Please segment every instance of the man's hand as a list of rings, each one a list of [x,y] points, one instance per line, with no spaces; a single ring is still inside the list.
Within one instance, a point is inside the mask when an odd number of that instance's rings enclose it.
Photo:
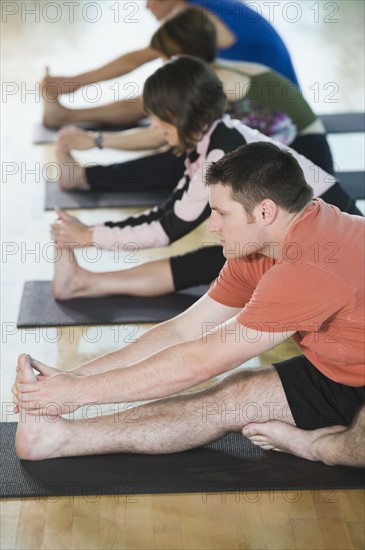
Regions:
[[[64,414],[69,414],[76,410],[84,404],[81,401],[82,391],[82,377],[71,373],[61,373],[47,377],[43,377],[31,383],[17,383],[17,397],[18,407],[25,410],[28,413],[33,413],[50,416],[58,416]]]
[[[86,150],[95,147],[94,134],[93,132],[83,130],[74,126],[67,126],[62,128],[58,133],[56,142],[57,146],[68,152],[71,150]]]
[[[28,356],[31,364],[31,367],[38,372],[37,379],[40,380],[50,376],[53,376],[59,373],[62,373],[62,371],[58,369],[50,367]],[[16,368],[16,376],[15,381],[12,387],[13,398],[14,408],[14,414],[20,413],[19,411],[18,386],[21,382],[19,374],[20,370],[19,363]]]
[[[76,217],[70,215],[60,209],[56,208],[56,212],[58,215],[58,220],[51,225],[51,234],[55,242],[60,246],[75,247],[80,247],[92,244],[92,228],[87,226],[79,221]]]

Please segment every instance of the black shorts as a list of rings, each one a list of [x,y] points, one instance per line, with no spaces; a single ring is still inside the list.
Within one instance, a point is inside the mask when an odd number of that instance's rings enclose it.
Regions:
[[[298,427],[307,430],[312,430],[333,425],[350,426],[358,410],[365,403],[365,387],[353,387],[334,382],[321,373],[303,354],[274,365],[280,377],[291,412]]]

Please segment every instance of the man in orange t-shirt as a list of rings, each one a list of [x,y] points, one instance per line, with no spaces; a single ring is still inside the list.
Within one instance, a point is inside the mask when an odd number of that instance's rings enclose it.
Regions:
[[[120,452],[165,453],[187,450],[218,439],[231,430],[241,432],[261,448],[285,451],[307,459],[352,466],[365,466],[364,443],[365,408],[364,403],[364,218],[341,213],[338,209],[313,198],[313,192],[297,162],[287,150],[270,143],[256,142],[244,146],[208,166],[206,173],[212,211],[209,228],[218,234],[227,261],[220,275],[207,294],[182,314],[145,332],[136,343],[96,359],[70,372],[57,371],[23,354],[19,357],[17,376],[13,389],[16,410],[25,412],[19,422],[16,443],[17,455],[29,460],[67,456]],[[188,394],[176,395],[206,380],[235,369],[250,359],[273,348],[292,336],[304,355],[267,367],[238,369],[208,389]],[[61,416],[89,403],[100,404],[151,401],[138,408],[138,422],[128,422],[130,410],[102,416],[92,423],[85,419],[70,422]],[[59,417],[57,422],[49,422],[49,414]],[[31,367],[43,375],[37,379]]]
[[[257,340],[273,338],[280,334],[293,339],[304,355],[274,365],[280,378],[295,423],[301,430],[283,422],[248,423],[242,431],[252,442],[266,449],[285,450],[311,459],[313,442],[320,436],[335,434],[340,442],[341,453],[356,453],[348,441],[348,431],[341,426],[348,426],[354,419],[354,411],[359,408],[356,431],[362,438],[359,452],[363,454],[364,419],[365,299],[365,225],[362,217],[344,215],[336,208],[318,199],[312,200],[310,189],[303,185],[301,190],[289,180],[290,158],[287,172],[279,165],[281,153],[276,147],[256,145],[249,150],[243,146],[208,168],[207,182],[211,187],[211,214],[210,230],[218,232],[227,262],[207,295],[225,306],[242,308],[236,318],[242,328],[238,337],[244,340],[247,329],[253,330]],[[322,443],[332,445],[332,439],[324,438]]]

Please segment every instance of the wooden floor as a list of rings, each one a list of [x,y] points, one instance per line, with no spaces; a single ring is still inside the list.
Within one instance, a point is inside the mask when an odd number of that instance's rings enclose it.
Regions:
[[[31,144],[33,125],[42,118],[38,83],[47,64],[53,73],[69,75],[105,62],[121,52],[141,46],[157,25],[143,7],[144,2],[104,2],[97,3],[76,3],[73,18],[67,3],[7,2],[2,13],[2,100],[1,135],[2,171],[1,204],[2,256],[2,346],[1,381],[2,421],[16,421],[10,412],[11,388],[17,355],[25,351],[53,366],[67,370],[95,356],[120,346],[111,327],[100,327],[97,335],[83,327],[58,329],[16,330],[16,321],[24,281],[51,279],[53,270],[50,248],[49,225],[56,216],[44,212],[44,178],[53,167],[54,153],[52,146],[36,147]],[[261,493],[146,495],[95,498],[11,499],[1,502],[1,549],[159,549],[294,549],[364,549],[364,493],[360,491],[289,492]],[[275,8],[273,21],[290,47],[304,92],[318,112],[363,110],[363,33],[364,7],[361,1],[313,2],[300,1],[295,3],[282,2]],[[363,136],[331,137],[336,163],[344,170],[364,168]],[[76,212],[86,224],[127,215],[127,210]],[[141,89],[143,80],[158,65],[154,63],[119,81],[121,95],[129,84]],[[173,245],[173,252],[187,250],[207,239],[205,227],[201,227],[192,235]],[[286,345],[255,360],[250,364],[264,364],[289,356],[294,346]],[[102,87],[89,90],[89,102],[98,92],[102,101],[112,100],[116,89],[106,82]],[[107,252],[98,264],[87,267],[94,270],[120,269]],[[166,250],[139,252],[139,261],[165,256]],[[73,105],[86,103],[80,93]],[[299,5],[301,11],[294,13],[289,5]],[[138,329],[143,332],[148,327],[141,325]]]

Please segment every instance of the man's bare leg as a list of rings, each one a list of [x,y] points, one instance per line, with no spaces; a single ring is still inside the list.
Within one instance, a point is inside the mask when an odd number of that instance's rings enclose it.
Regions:
[[[174,284],[169,260],[165,259],[146,263],[133,268],[113,272],[95,273],[82,268],[78,264],[72,248],[58,248],[59,259],[55,263],[55,271],[52,286],[52,292],[54,297],[59,300],[66,300],[79,297],[92,297],[114,295],[157,296],[174,292]]]
[[[315,430],[303,430],[280,421],[273,421],[261,424],[257,423],[247,424],[241,432],[256,445],[266,450],[273,450],[287,452],[308,460],[321,461],[329,465],[365,466],[365,407],[361,408],[351,427],[339,426],[331,426]]]
[[[239,431],[250,420],[249,416],[256,415],[264,422],[273,419],[294,423],[278,374],[273,367],[257,369],[249,369],[234,373],[207,390],[196,392],[189,395],[180,395],[146,404],[133,410],[118,412],[114,406],[115,413],[97,418],[92,422],[88,419],[71,421],[55,416],[52,422],[46,417],[34,417],[25,413],[18,426],[16,445],[18,456],[23,459],[36,460],[65,456],[74,456],[123,452],[153,454],[178,452],[190,449],[218,439],[231,431]],[[31,368],[26,355],[21,355],[19,359],[20,365],[19,379],[28,378]]]

